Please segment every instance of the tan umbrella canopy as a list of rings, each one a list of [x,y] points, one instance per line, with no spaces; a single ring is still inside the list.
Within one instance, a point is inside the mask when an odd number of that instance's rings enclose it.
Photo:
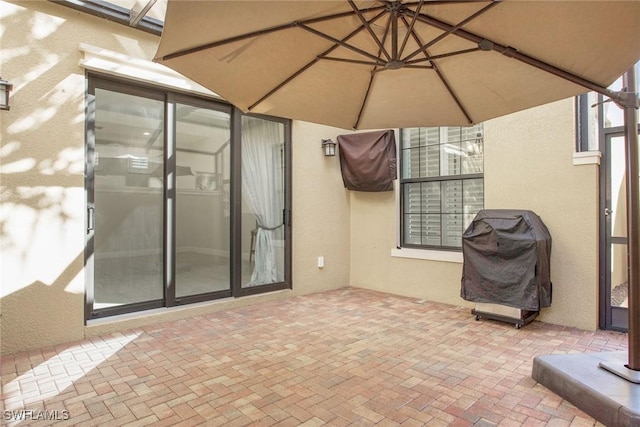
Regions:
[[[636,1],[344,1],[169,1],[163,34],[155,60],[172,68],[212,90],[244,111],[302,120],[351,129],[444,125],[467,125],[592,90],[607,93],[605,88],[640,58],[640,2]]]

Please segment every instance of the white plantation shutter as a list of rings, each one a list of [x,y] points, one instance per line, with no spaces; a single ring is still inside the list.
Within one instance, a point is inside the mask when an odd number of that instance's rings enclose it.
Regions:
[[[437,128],[417,128],[403,129],[401,135],[402,161],[401,165],[403,245],[424,246],[461,247],[461,237],[464,230],[476,214],[484,206],[483,175],[482,125],[466,128],[455,127]]]
[[[425,145],[424,150],[425,154],[423,163],[423,173],[420,177],[436,177],[440,175],[440,140],[438,128],[420,128],[424,130]]]
[[[463,211],[464,216],[463,223],[463,232],[469,225],[475,216],[484,206],[484,187],[483,179],[469,179],[464,181],[463,192],[463,202],[464,200]]]
[[[423,182],[421,185],[421,191],[423,206],[422,229],[423,233],[421,245],[439,245],[441,237],[440,217],[441,205],[441,188],[439,182]]]
[[[443,189],[443,197],[442,233],[442,245],[456,247],[462,245],[459,241],[461,236],[462,220],[462,181],[458,180],[440,182]]]
[[[422,227],[421,223],[422,217],[420,210],[421,202],[420,183],[408,184],[404,185],[404,205],[405,205],[403,222],[404,226],[404,238],[403,240],[409,244],[420,245],[422,244],[422,237],[421,233]]]

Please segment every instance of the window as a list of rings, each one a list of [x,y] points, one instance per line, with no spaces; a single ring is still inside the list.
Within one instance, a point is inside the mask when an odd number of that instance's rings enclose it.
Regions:
[[[482,124],[470,127],[438,127],[401,129],[401,246],[406,247],[457,249],[461,248],[461,236],[467,226],[484,204],[483,165],[483,127]]]

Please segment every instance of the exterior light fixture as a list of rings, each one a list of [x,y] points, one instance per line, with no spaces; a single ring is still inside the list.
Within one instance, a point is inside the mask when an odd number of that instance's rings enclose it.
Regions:
[[[10,110],[9,101],[10,92],[14,86],[8,82],[4,80],[0,76],[0,110]]]
[[[335,156],[336,154],[336,143],[334,142],[330,139],[322,139],[322,147],[324,154],[326,157]]]

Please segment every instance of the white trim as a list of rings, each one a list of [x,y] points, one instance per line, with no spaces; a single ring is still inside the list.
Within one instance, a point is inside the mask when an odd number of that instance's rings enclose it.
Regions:
[[[583,152],[573,152],[573,165],[587,165],[591,164],[600,165],[600,160],[602,155],[600,151],[587,151]]]
[[[174,71],[166,66],[105,49],[81,43],[78,49],[84,54],[78,64],[85,69],[134,80],[141,82],[159,85],[195,94],[222,99],[221,97],[208,89]]]
[[[394,257],[416,259],[436,261],[456,263],[463,263],[463,256],[462,252],[454,251],[425,250],[421,249],[401,248],[395,248],[391,250],[391,256]]]

